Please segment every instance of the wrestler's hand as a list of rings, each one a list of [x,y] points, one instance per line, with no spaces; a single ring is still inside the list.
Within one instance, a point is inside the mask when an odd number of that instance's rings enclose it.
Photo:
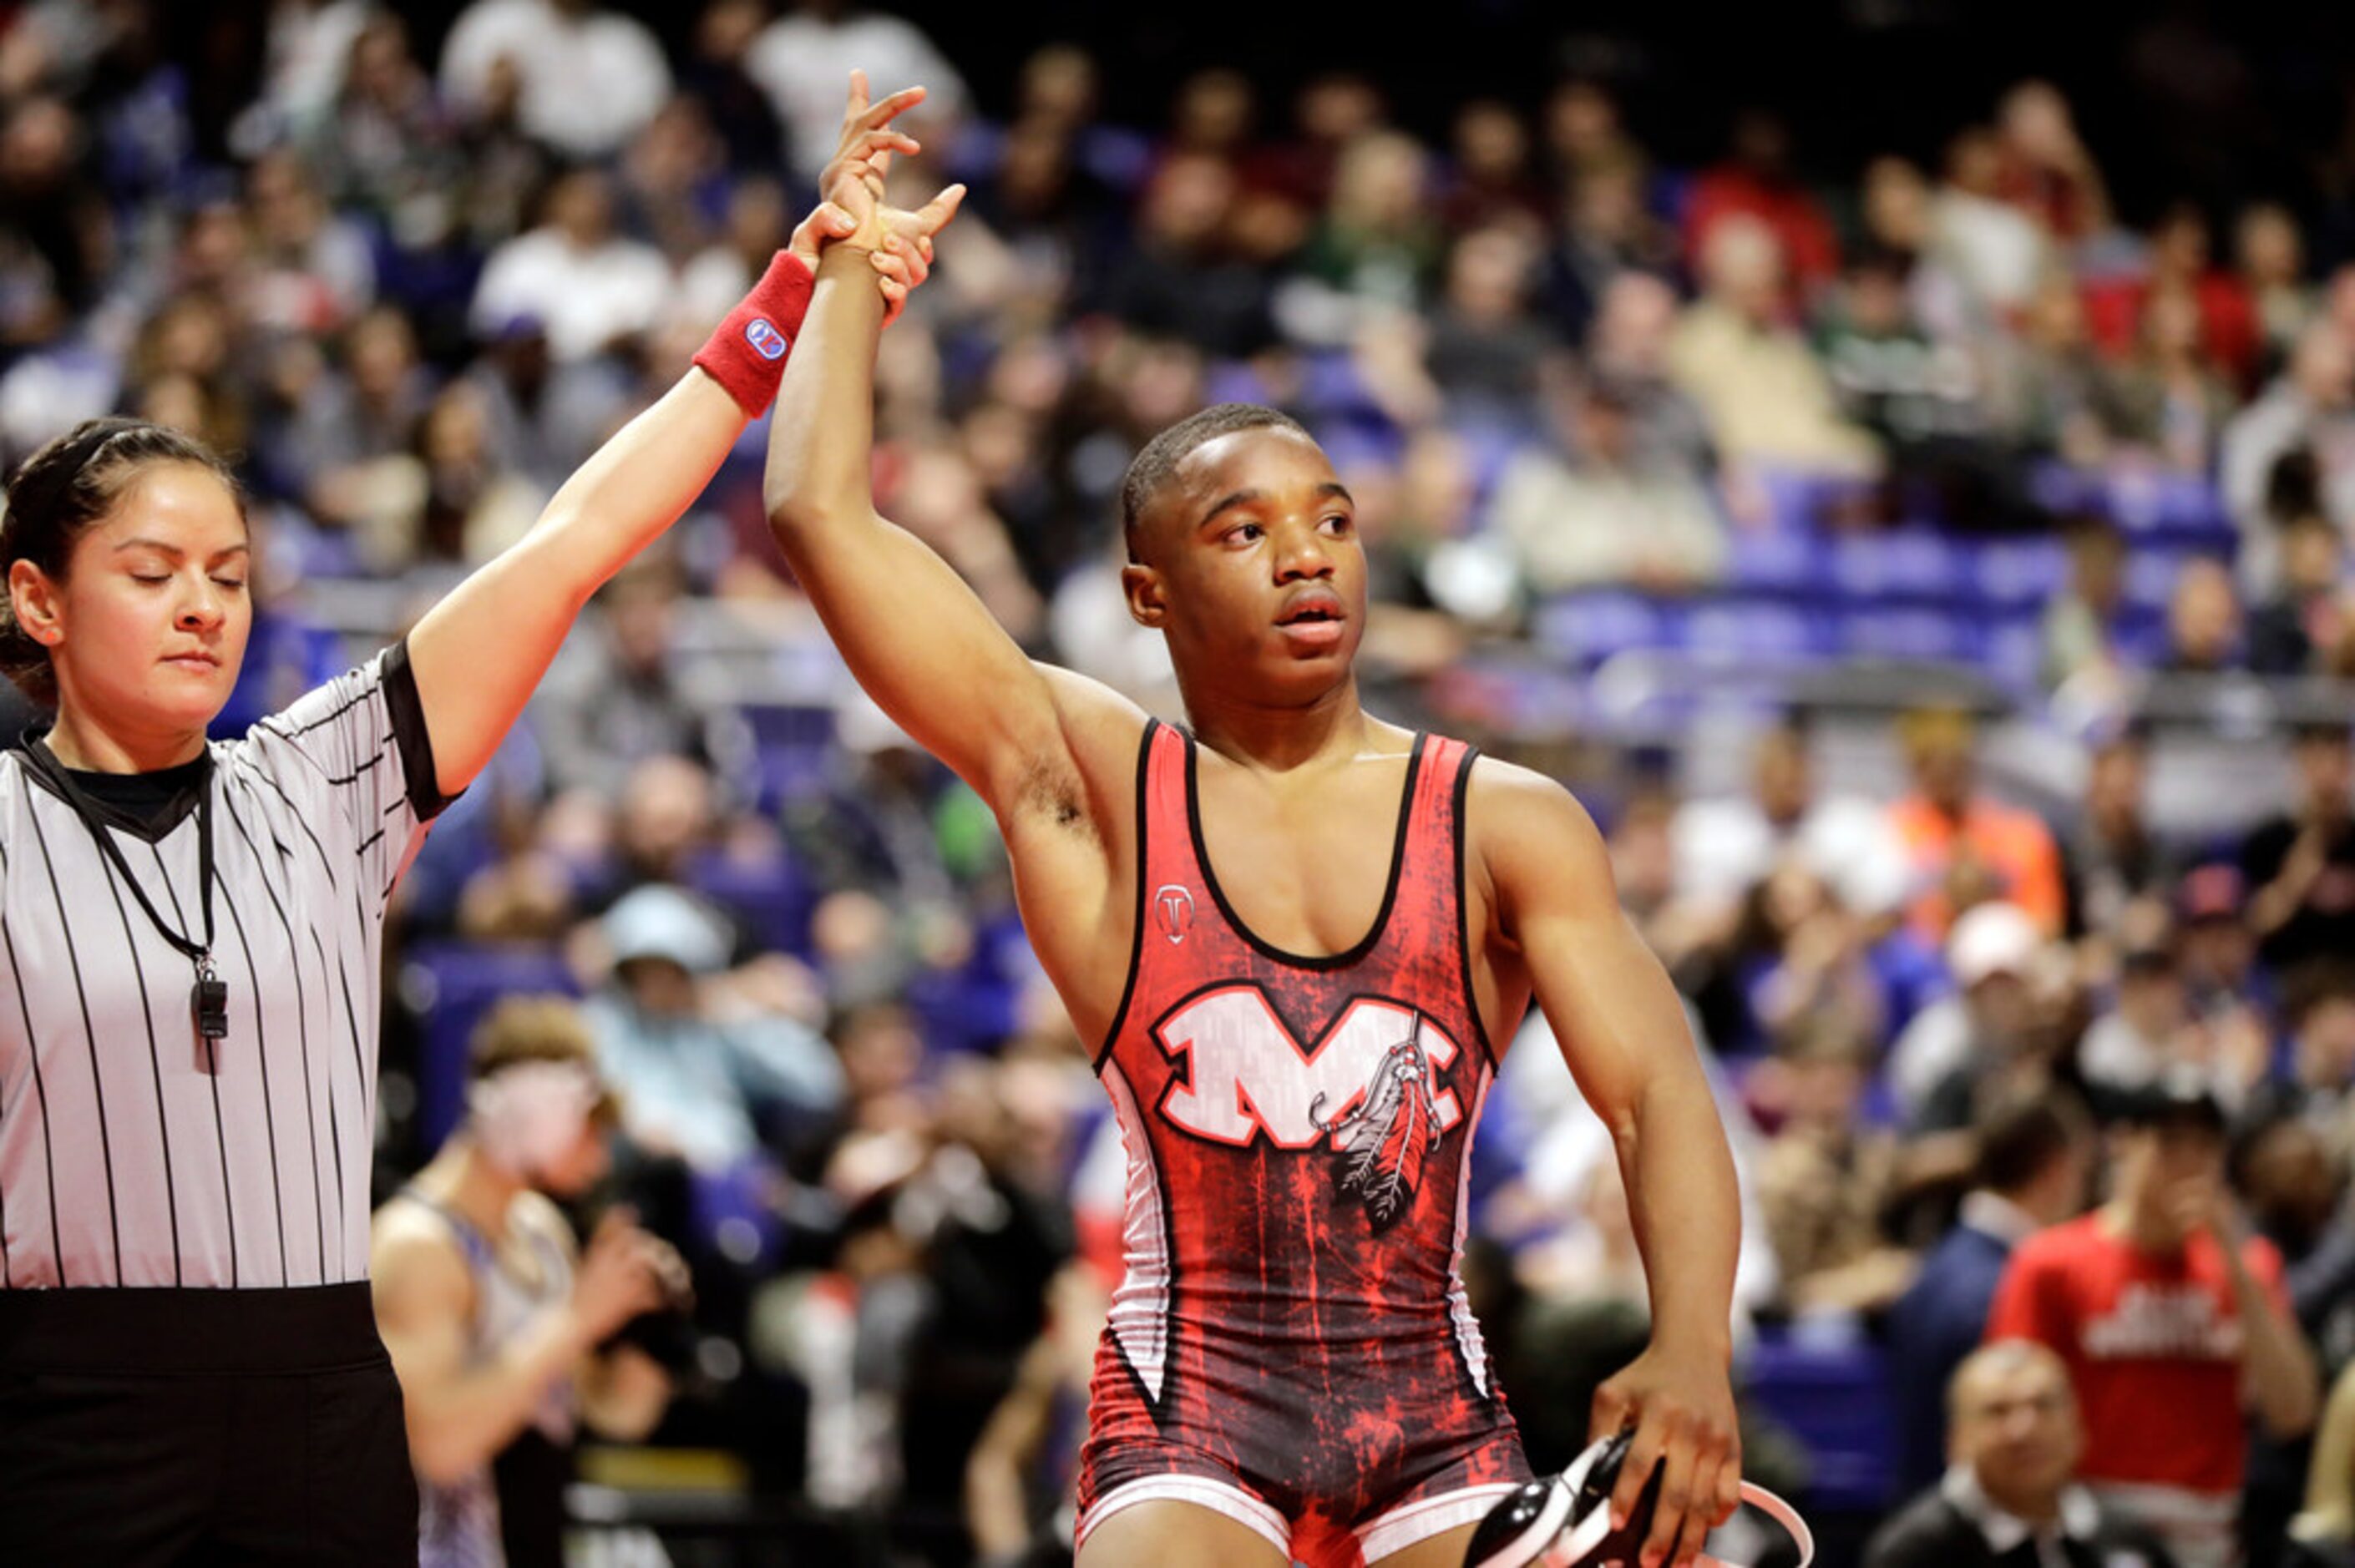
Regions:
[[[1643,1568],[1690,1564],[1712,1527],[1729,1518],[1740,1499],[1741,1452],[1729,1373],[1722,1360],[1662,1344],[1657,1340],[1637,1360],[1602,1385],[1594,1398],[1591,1432],[1598,1439],[1633,1426],[1634,1437],[1610,1505],[1614,1524],[1625,1524],[1657,1462],[1661,1462],[1662,1484],[1652,1526],[1640,1552]]]
[[[897,318],[911,291],[926,280],[933,256],[933,237],[954,217],[965,187],[953,185],[916,211],[891,208],[884,206],[885,183],[894,154],[922,150],[915,139],[888,128],[890,120],[924,99],[925,88],[909,88],[870,105],[866,73],[853,70],[839,147],[820,177],[821,207],[812,217],[816,225],[805,260],[815,271],[818,246],[844,238],[869,251],[886,302],[885,326]]]

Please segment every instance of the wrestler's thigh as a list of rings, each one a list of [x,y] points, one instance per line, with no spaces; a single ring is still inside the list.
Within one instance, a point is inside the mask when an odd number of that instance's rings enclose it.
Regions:
[[[1075,1568],[1288,1568],[1288,1559],[1256,1531],[1200,1505],[1169,1499],[1134,1503],[1105,1518],[1090,1531],[1076,1558]],[[1455,1564],[1461,1563],[1462,1542],[1458,1542]]]
[[[1380,1559],[1371,1568],[1462,1568],[1469,1544],[1478,1527],[1476,1521],[1439,1533]]]

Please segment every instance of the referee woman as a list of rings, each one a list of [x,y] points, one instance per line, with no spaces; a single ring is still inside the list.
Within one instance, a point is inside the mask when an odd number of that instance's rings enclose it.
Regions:
[[[38,1563],[416,1563],[418,1510],[396,1381],[373,1324],[367,1277],[380,946],[389,893],[433,816],[488,762],[591,593],[679,516],[773,393],[809,291],[809,260],[786,251],[666,395],[616,435],[560,488],[533,531],[443,599],[403,641],[228,744],[206,736],[236,681],[251,621],[249,533],[240,493],[222,460],[185,436],[133,420],[92,420],[34,453],[11,478],[0,533],[0,665],[57,717],[44,736],[0,759],[0,1558]],[[913,143],[888,126],[917,92],[868,105],[858,83],[837,158],[869,175]],[[954,197],[931,207],[876,261],[879,287],[895,305],[918,282]],[[808,259],[849,219],[822,207],[794,238]]]

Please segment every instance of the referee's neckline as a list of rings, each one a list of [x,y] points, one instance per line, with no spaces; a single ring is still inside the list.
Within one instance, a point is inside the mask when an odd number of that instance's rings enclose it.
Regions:
[[[69,768],[47,746],[45,734],[24,736],[22,750],[37,754],[68,775],[95,806],[107,824],[155,844],[162,842],[192,815],[209,785],[215,760],[210,744],[189,762],[136,773],[110,773]],[[27,762],[23,770],[45,790],[71,806],[45,768]]]

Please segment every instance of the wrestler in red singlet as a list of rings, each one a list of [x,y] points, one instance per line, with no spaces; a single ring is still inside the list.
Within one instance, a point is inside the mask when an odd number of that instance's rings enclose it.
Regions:
[[[1315,1568],[1359,1564],[1478,1517],[1529,1473],[1460,1280],[1470,1142],[1496,1065],[1472,1000],[1461,893],[1463,790],[1474,753],[1459,741],[1421,737],[1407,768],[1386,895],[1371,928],[1350,951],[1321,959],[1288,955],[1256,938],[1231,911],[1210,869],[1192,787],[1193,742],[1157,723],[1147,728],[1140,762],[1140,908],[1129,992],[1099,1064],[1127,1150],[1126,1269],[1098,1356],[1081,1486],[1082,1531],[1128,1503],[1166,1497],[1217,1508]]]

